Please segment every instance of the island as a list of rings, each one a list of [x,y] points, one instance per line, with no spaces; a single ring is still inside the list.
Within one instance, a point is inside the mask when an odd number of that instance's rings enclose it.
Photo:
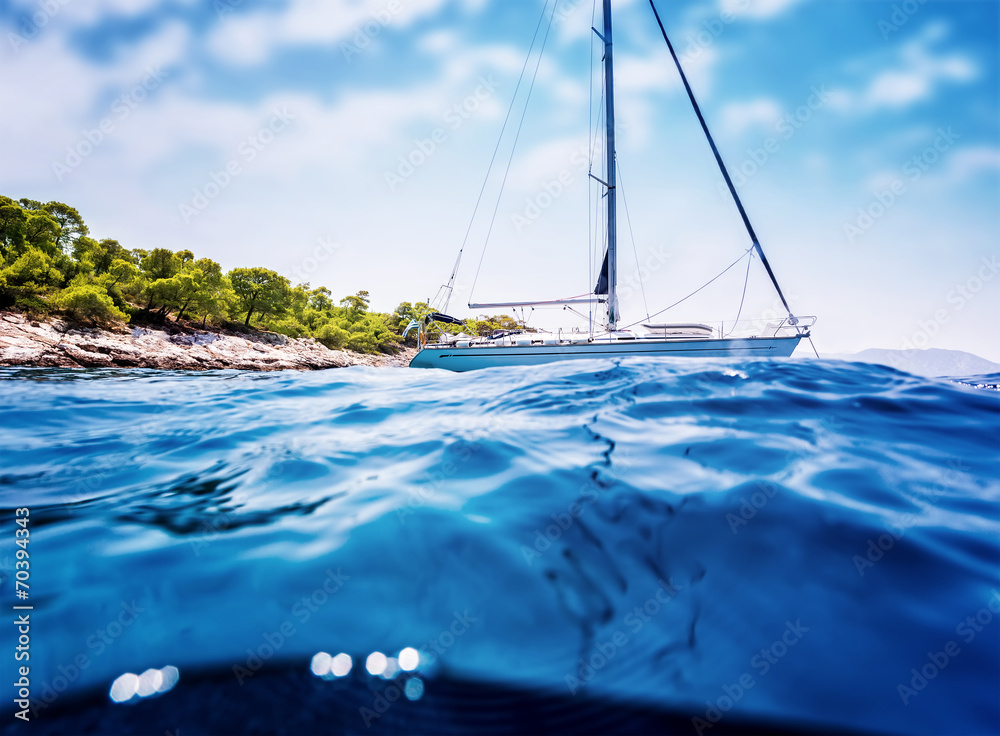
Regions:
[[[128,367],[185,370],[239,369],[244,370],[320,369],[358,365],[405,366],[416,351],[415,338],[403,339],[405,327],[432,311],[426,302],[402,302],[391,314],[371,311],[369,293],[363,290],[336,301],[327,287],[292,283],[287,277],[264,267],[238,267],[225,272],[220,264],[186,249],[129,249],[113,238],[95,239],[77,209],[66,204],[0,196],[0,366],[79,367]],[[469,320],[464,325],[439,328],[482,335],[519,326],[507,315]]]

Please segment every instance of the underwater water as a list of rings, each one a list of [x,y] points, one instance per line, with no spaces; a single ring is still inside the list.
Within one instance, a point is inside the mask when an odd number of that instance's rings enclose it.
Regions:
[[[3,636],[4,727],[14,733],[462,733],[759,732],[996,733],[1000,728],[1000,398],[997,376],[959,381],[919,378],[880,366],[828,361],[759,362],[628,359],[468,372],[354,368],[312,373],[182,373],[124,370],[0,369],[1,587],[9,620],[30,604],[30,661],[15,661],[14,626]],[[30,724],[17,720],[16,666],[30,665]],[[16,599],[18,549],[30,553],[27,598]],[[28,528],[30,543],[16,547],[16,531]]]

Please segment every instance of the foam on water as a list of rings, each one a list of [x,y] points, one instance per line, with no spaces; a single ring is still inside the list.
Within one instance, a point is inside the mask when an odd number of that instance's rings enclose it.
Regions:
[[[80,708],[126,712],[107,695],[120,676],[177,667],[178,686],[149,698],[186,714],[194,733],[208,685],[184,689],[190,676],[233,684],[285,671],[334,689],[340,679],[406,689],[393,718],[433,700],[437,681],[544,693],[573,704],[602,702],[670,712],[691,718],[913,733],[996,731],[1000,724],[1000,521],[1000,480],[997,375],[956,382],[918,378],[878,366],[832,362],[650,361],[632,358],[469,373],[356,368],[317,373],[246,374],[44,369],[0,369],[0,486],[8,529],[16,507],[31,507],[32,696],[59,696],[36,717],[81,726]],[[364,732],[367,725],[356,707],[344,716],[341,729]],[[4,590],[12,586],[13,545],[4,543]],[[139,701],[139,674],[118,689]]]

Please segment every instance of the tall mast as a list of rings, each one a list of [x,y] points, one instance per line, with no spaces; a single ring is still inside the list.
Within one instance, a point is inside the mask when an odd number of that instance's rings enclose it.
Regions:
[[[615,331],[619,317],[617,296],[616,187],[615,118],[614,107],[613,58],[611,0],[603,0],[605,59],[606,132],[607,226],[608,256],[607,260],[608,296],[607,306],[608,310],[608,331]]]

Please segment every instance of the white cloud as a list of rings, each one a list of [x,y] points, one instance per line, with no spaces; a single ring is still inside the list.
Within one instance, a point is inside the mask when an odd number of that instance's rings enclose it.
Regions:
[[[272,19],[263,13],[259,13],[252,15],[229,18],[221,24],[207,38],[207,48],[217,57],[231,64],[241,66],[262,64],[270,55],[274,41],[269,35],[272,29]]]
[[[654,90],[668,90],[677,84],[673,63],[665,48],[652,54],[643,56],[620,53],[615,60],[615,73],[614,77],[616,90],[623,92],[642,92]]]
[[[894,109],[904,109],[933,97],[940,85],[947,83],[967,83],[978,77],[979,69],[968,57],[960,54],[941,55],[934,52],[931,47],[945,32],[941,24],[931,24],[920,36],[901,47],[898,58],[892,66],[875,73],[863,89],[854,91],[842,88],[832,90],[828,103],[832,109],[848,113],[869,112],[883,108]]]
[[[940,155],[940,159],[929,165],[926,171],[922,171],[918,181],[921,187],[931,187],[941,190],[948,190],[971,181],[976,177],[985,173],[1000,173],[1000,148],[986,145],[970,145],[946,151]],[[867,177],[864,185],[869,191],[884,190],[890,188],[894,182],[903,181],[908,184],[912,179],[912,168],[908,169],[881,170]],[[926,148],[928,153],[934,149]],[[926,158],[927,163],[932,159]]]
[[[345,44],[350,52],[364,53],[369,47],[377,44],[380,37],[388,29],[407,26],[419,18],[437,12],[446,0],[290,0],[288,6],[279,11],[259,11],[226,16],[209,37],[208,47],[218,58],[235,65],[257,65],[268,59],[277,47],[307,44]],[[466,5],[474,9],[476,3]]]
[[[957,150],[952,154],[948,162],[946,176],[949,181],[955,183],[963,183],[970,180],[975,176],[983,172],[1000,173],[1000,148],[991,146],[969,146]]]
[[[88,2],[59,2],[60,8],[58,15],[81,25],[89,25],[109,16],[117,16],[134,17],[145,13],[163,4],[163,0],[92,0]],[[38,9],[39,3],[35,2],[26,5],[32,12]]]
[[[455,48],[458,40],[454,32],[443,30],[439,30],[423,35],[417,43],[418,48],[425,52],[437,55],[442,55],[447,53]]]
[[[509,191],[534,192],[549,180],[558,180],[560,175],[568,175],[572,180],[585,179],[587,175],[588,142],[585,136],[551,140],[518,154],[507,180]]]
[[[719,0],[719,12],[727,11],[738,17],[746,17],[756,19],[769,19],[779,16],[801,2],[803,0]]]
[[[870,109],[882,107],[898,108],[905,107],[931,97],[937,84],[941,82],[968,82],[976,77],[977,70],[973,63],[963,56],[955,55],[943,57],[935,57],[918,40],[903,48],[903,63],[900,68],[884,71],[874,78],[864,94],[863,103]]]
[[[767,98],[758,98],[745,102],[739,102],[726,105],[721,112],[722,125],[725,132],[734,137],[739,135],[753,126],[770,128],[775,122],[781,118],[781,111],[778,105],[774,100]]]
[[[0,119],[0,137],[20,142],[5,158],[24,162],[24,174],[29,177],[54,182],[51,162],[62,160],[67,154],[66,147],[76,145],[84,134],[97,128],[103,119],[115,124],[115,136],[133,122],[121,119],[113,110],[114,103],[106,100],[110,93],[116,101],[129,94],[129,117],[135,118],[140,110],[156,108],[159,98],[172,81],[167,69],[185,57],[190,43],[190,32],[186,26],[172,21],[136,45],[118,53],[115,65],[93,64],[73,54],[57,29],[32,41],[3,61],[7,73],[0,79],[0,97],[16,107],[17,114]],[[94,157],[104,154],[113,145],[103,140]],[[171,140],[168,130],[163,140]],[[145,81],[148,88],[138,87]]]

